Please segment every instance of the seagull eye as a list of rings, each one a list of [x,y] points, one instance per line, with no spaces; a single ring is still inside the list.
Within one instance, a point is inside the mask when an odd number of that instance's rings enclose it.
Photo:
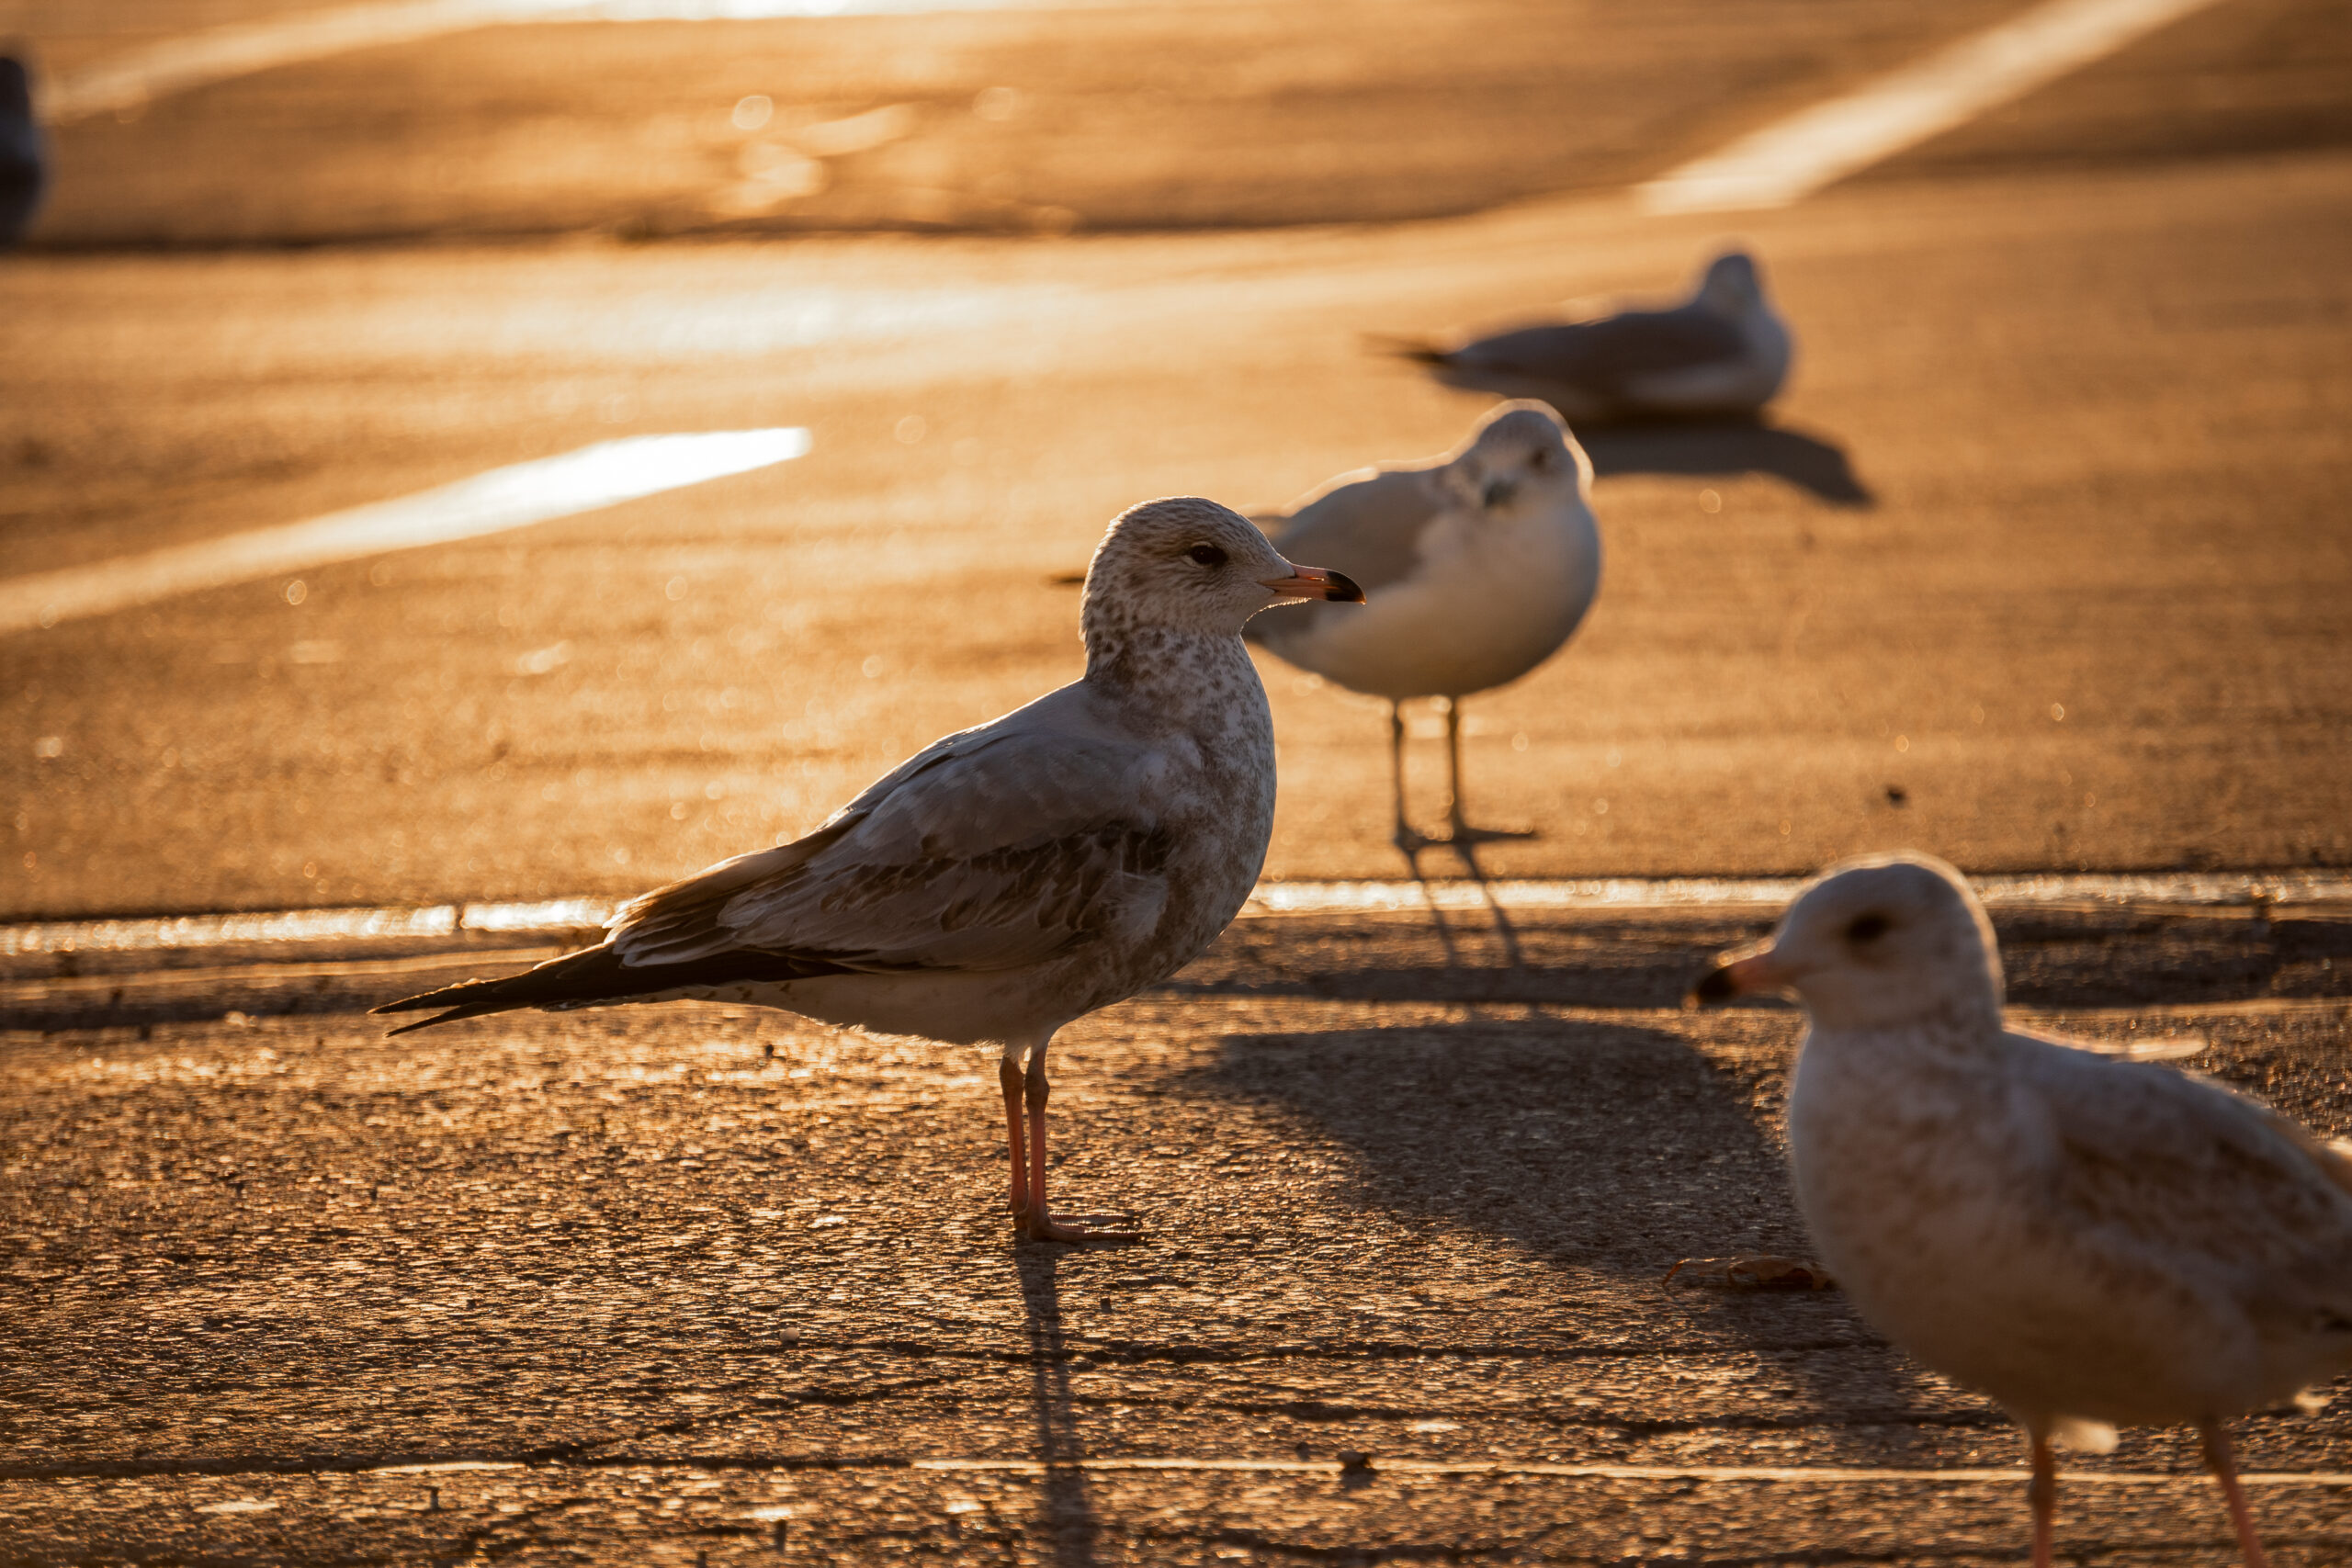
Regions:
[[[1193,546],[1186,553],[1188,558],[1194,562],[1204,567],[1213,568],[1225,565],[1228,558],[1225,550],[1212,544],[1203,543]]]
[[[1883,935],[1889,929],[1889,921],[1883,914],[1867,913],[1858,917],[1849,925],[1846,934],[1849,940],[1858,942],[1871,942]]]
[[[1537,471],[1547,470],[1552,462],[1552,454],[1548,449],[1538,448],[1532,453],[1529,465]]]

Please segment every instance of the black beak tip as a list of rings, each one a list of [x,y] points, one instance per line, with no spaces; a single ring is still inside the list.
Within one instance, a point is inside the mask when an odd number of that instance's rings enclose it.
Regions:
[[[1332,571],[1329,575],[1330,583],[1328,597],[1335,602],[1363,604],[1365,596],[1362,589],[1353,580],[1340,572]]]
[[[1712,969],[1700,978],[1690,992],[1688,1000],[1691,1006],[1702,1007],[1725,1004],[1734,999],[1738,995],[1727,966],[1718,966]]]

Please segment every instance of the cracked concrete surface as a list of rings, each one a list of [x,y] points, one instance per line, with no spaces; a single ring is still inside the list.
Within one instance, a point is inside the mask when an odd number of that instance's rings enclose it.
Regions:
[[[808,1560],[1086,1563],[1345,1561],[1992,1561],[2022,1546],[2020,1488],[2012,1479],[1729,1480],[1724,1467],[2011,1468],[2017,1442],[1996,1410],[1906,1363],[1831,1293],[1743,1294],[1660,1283],[1687,1254],[1804,1246],[1780,1167],[1777,1110],[1797,1019],[1784,1009],[1693,1015],[1672,1006],[1679,980],[1764,912],[1522,919],[1516,971],[1483,919],[1286,917],[1243,923],[1173,986],[1074,1026],[1057,1047],[1060,1184],[1073,1206],[1134,1210],[1147,1241],[1089,1251],[1010,1243],[992,1089],[981,1054],[815,1030],[785,1016],[695,1005],[503,1020],[386,1041],[357,1008],[401,976],[363,974],[329,1011],[67,1026],[12,1035],[0,1136],[8,1150],[1,1560],[21,1562],[734,1562]],[[2005,913],[2021,1011],[2111,1042],[2198,1030],[2211,1045],[2195,1063],[2341,1134],[2352,1118],[2337,1064],[2352,1010],[2333,955],[2352,949],[2345,911],[2114,910]],[[2067,1549],[2106,1564],[2214,1556],[2225,1525],[2184,1433],[2136,1431],[2064,1498]],[[2281,1564],[2343,1561],[2352,1488],[2267,1484],[2256,1502]],[[2245,1422],[2246,1464],[2263,1472],[2337,1470],[2352,1414]],[[1658,1466],[1650,1476],[1541,1474],[1566,1465]],[[2154,1021],[2114,1004],[2154,993],[2183,998]],[[1144,1460],[1253,1468],[1114,1468]]]

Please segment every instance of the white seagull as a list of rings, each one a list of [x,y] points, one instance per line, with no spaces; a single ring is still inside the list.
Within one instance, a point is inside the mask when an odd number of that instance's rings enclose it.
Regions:
[[[1016,1227],[1032,1240],[1085,1241],[1087,1230],[1056,1220],[1046,1204],[1046,1048],[1063,1024],[1162,980],[1203,951],[1243,905],[1263,863],[1275,801],[1275,759],[1265,694],[1238,634],[1251,615],[1286,600],[1361,600],[1360,590],[1340,574],[1288,562],[1243,517],[1208,500],[1177,497],[1138,504],[1113,523],[1090,564],[1081,615],[1087,662],[1084,677],[989,724],[940,739],[876,783],[804,839],[733,859],[638,898],[616,916],[604,942],[505,979],[467,983],[391,1003],[379,1011],[448,1010],[409,1029],[510,1010],[697,998],[770,1005],[832,1023],[962,1043],[999,1043]]]
[[[2197,1424],[2250,1568],[2264,1562],[2222,1423],[2245,1412],[2277,1405],[2352,1365],[2352,1155],[2255,1100],[2203,1078],[2004,1028],[2000,961],[1984,911],[1957,872],[1928,857],[1887,854],[1837,866],[1798,896],[1768,943],[1726,954],[1696,989],[1699,1001],[1792,988],[1810,1018],[1789,1098],[1788,1128],[1796,1200],[1826,1263],[1868,1319],[1928,1366],[1992,1394],[2024,1427],[2031,1442],[2034,1564],[2050,1563],[2055,1490],[2052,1439],[2106,1451],[2117,1424]]]
[[[1532,834],[1472,828],[1465,820],[1460,755],[1460,698],[1514,680],[1540,665],[1573,634],[1596,595],[1600,570],[1600,540],[1589,502],[1590,463],[1555,414],[1540,402],[1501,404],[1456,451],[1436,459],[1343,474],[1284,513],[1259,516],[1283,552],[1325,558],[1376,596],[1363,610],[1336,615],[1321,609],[1253,625],[1249,635],[1288,661],[1348,688],[1390,699],[1396,843],[1408,853],[1432,843],[1467,844]],[[1446,697],[1451,838],[1427,838],[1409,827],[1405,796],[1402,701],[1421,696]]]
[[[1766,297],[1757,264],[1746,251],[1733,250],[1713,258],[1685,301],[1661,310],[1631,310],[1581,321],[1536,322],[1447,346],[1399,342],[1392,346],[1431,367],[1440,380],[1466,389],[1544,399],[1574,423],[1640,419],[1751,418],[1778,393],[1788,373],[1793,346],[1786,323]]]

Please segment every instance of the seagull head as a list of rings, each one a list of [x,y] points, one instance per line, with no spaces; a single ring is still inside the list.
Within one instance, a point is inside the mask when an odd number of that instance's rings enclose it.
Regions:
[[[1552,514],[1566,500],[1589,489],[1589,461],[1550,406],[1533,400],[1518,400],[1499,405],[1442,471],[1442,481],[1466,510],[1496,519]]]
[[[1747,994],[1795,991],[1817,1026],[1834,1029],[1893,1027],[1934,1016],[1984,1014],[1997,1025],[2003,987],[1995,939],[1983,908],[1960,874],[1945,863],[1925,855],[1900,853],[1860,858],[1830,868],[1797,896],[1769,941],[1724,953],[1691,992],[1695,1004],[1721,1003]]]
[[[1734,249],[1716,256],[1707,266],[1694,293],[1694,301],[1725,317],[1740,317],[1762,305],[1763,294],[1759,272],[1754,258],[1745,250]]]
[[[1130,509],[1113,523],[1096,551],[1086,577],[1082,619],[1090,649],[1102,638],[1156,627],[1198,635],[1238,637],[1249,617],[1276,604],[1306,600],[1361,602],[1364,596],[1354,582],[1340,573],[1291,563],[1245,518],[1215,502],[1187,496],[1147,502]]]

